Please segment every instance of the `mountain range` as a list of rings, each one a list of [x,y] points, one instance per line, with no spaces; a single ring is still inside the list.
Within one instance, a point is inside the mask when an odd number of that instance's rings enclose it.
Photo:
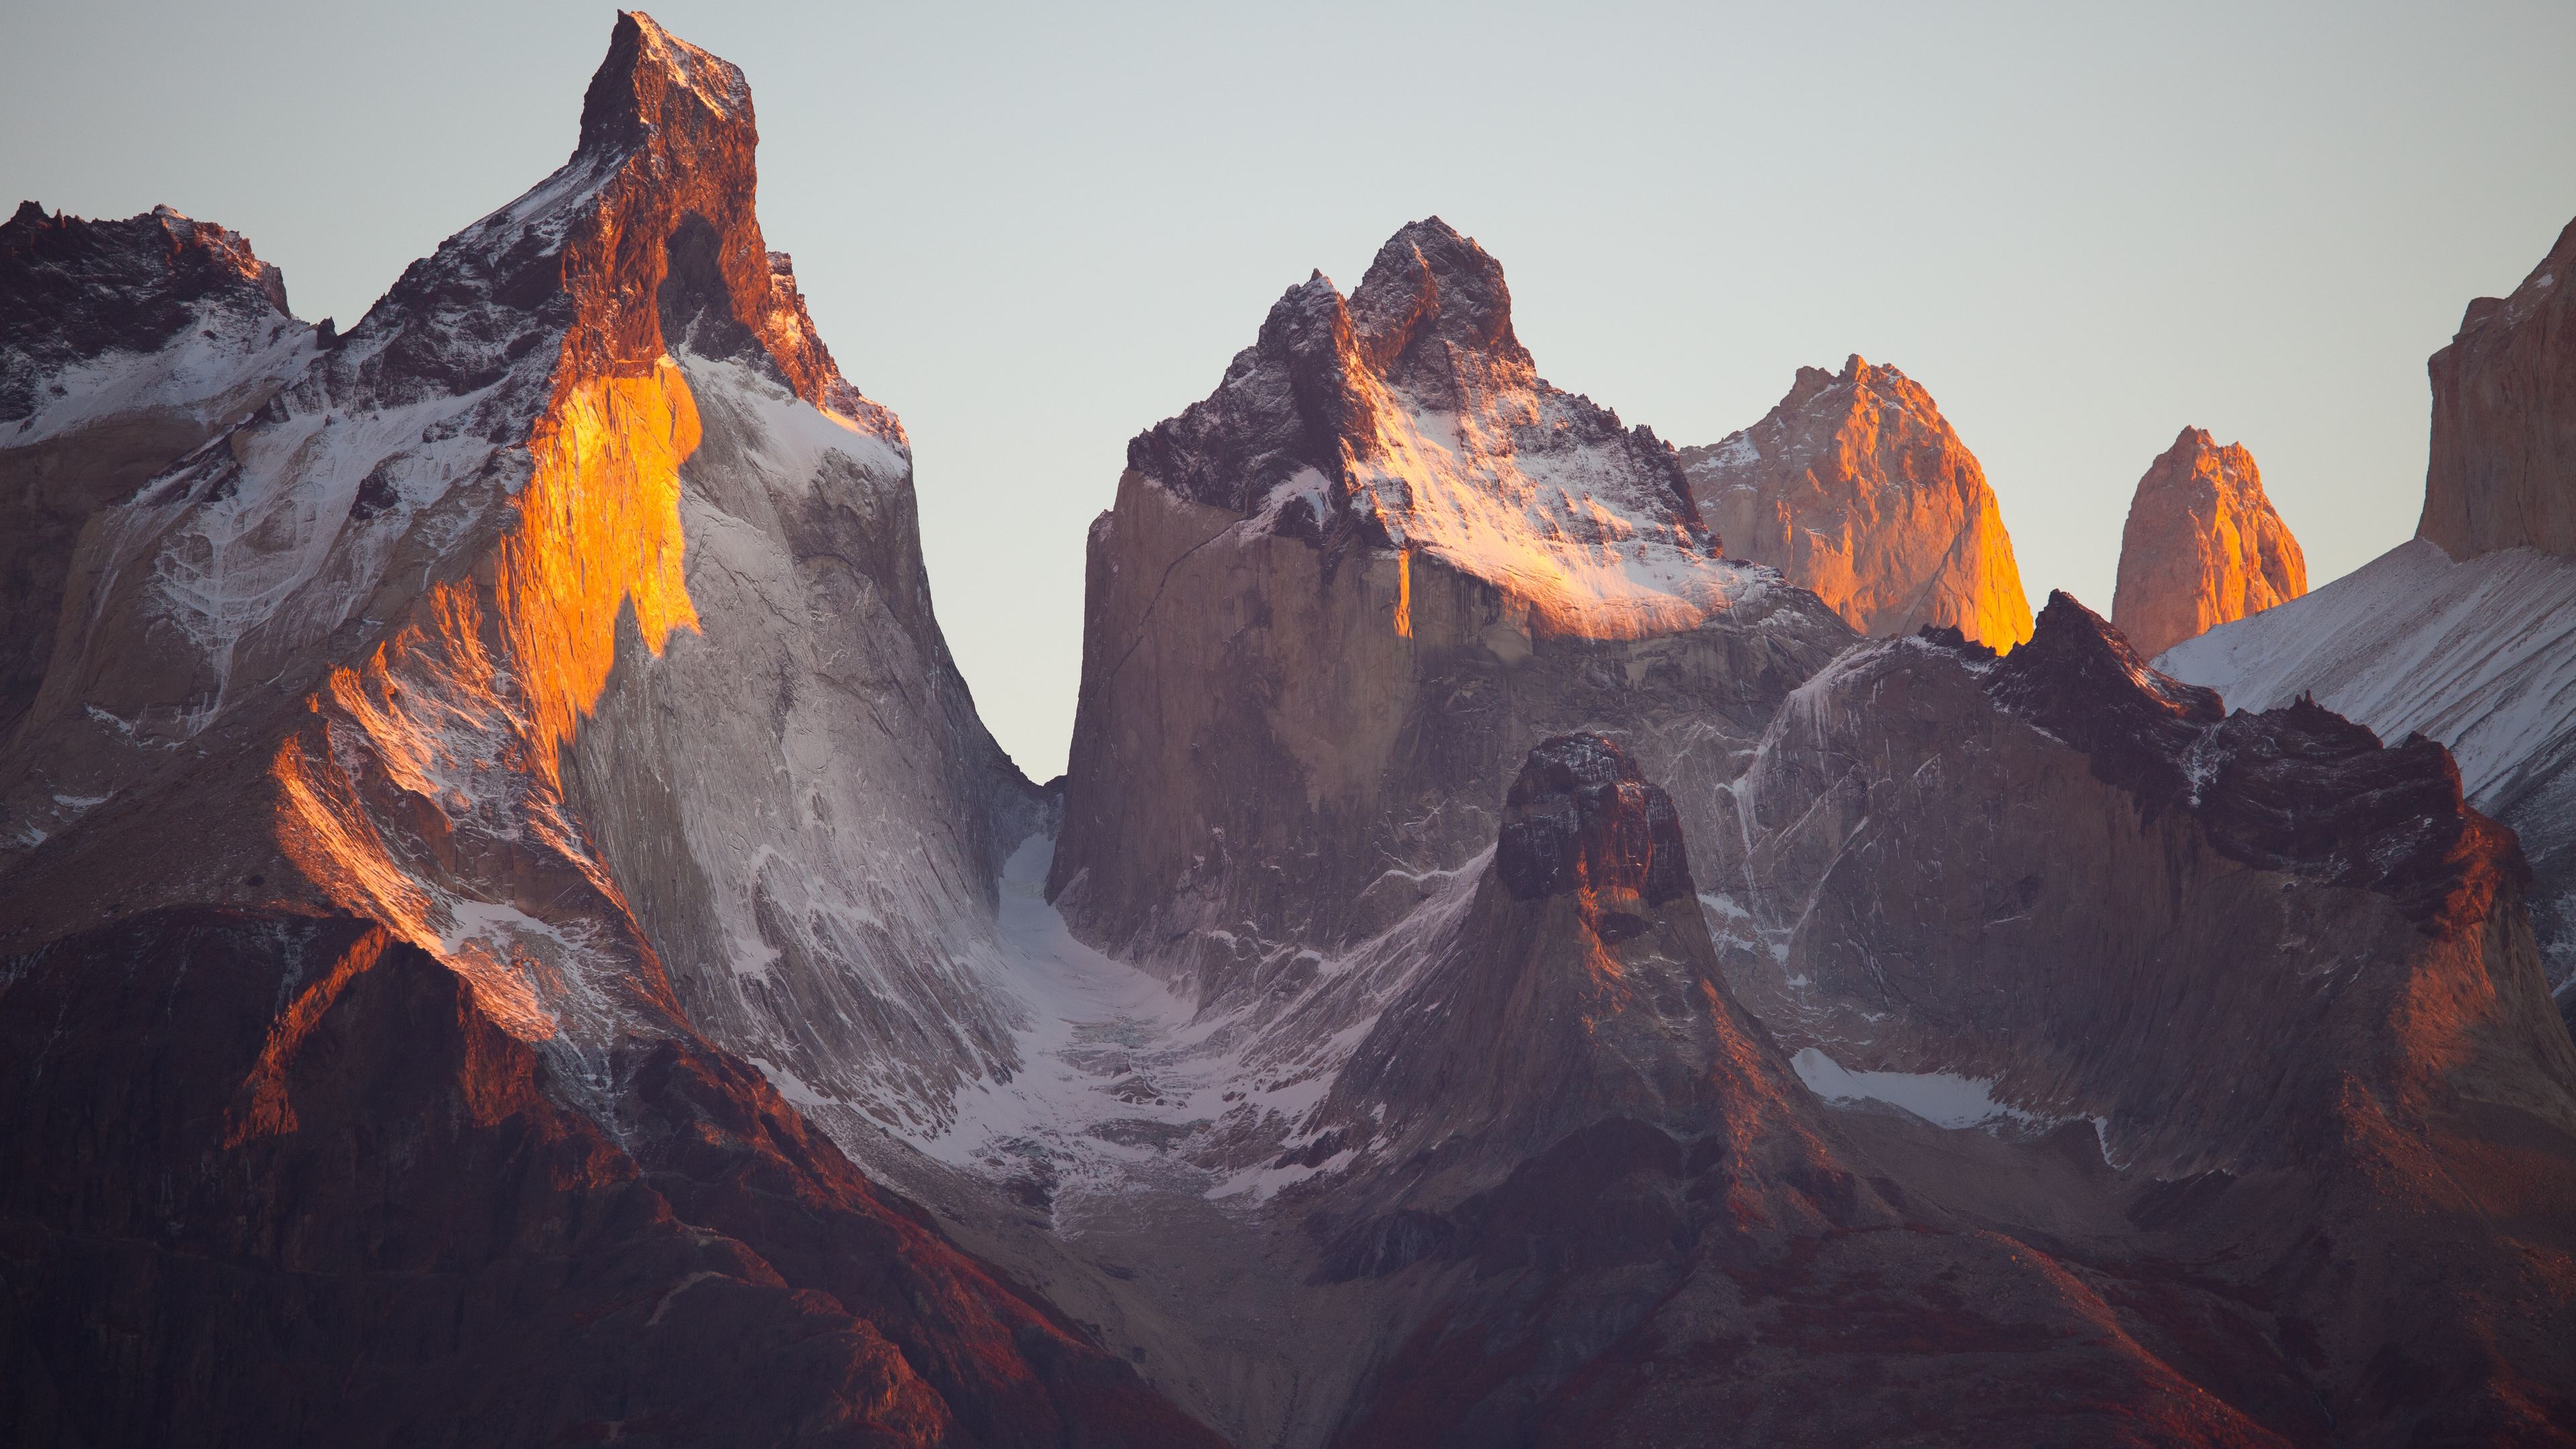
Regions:
[[[1923,385],[1884,363],[1803,369],[1770,415],[1711,446],[1679,447],[1537,374],[1499,260],[1438,217],[1397,230],[1349,292],[1319,273],[1286,288],[1205,396],[1101,463],[1068,772],[1033,784],[986,730],[939,630],[902,424],[843,377],[758,221],[753,97],[743,72],[632,12],[618,16],[564,166],[410,267],[355,326],[305,323],[246,238],[168,210],[97,222],[22,204],[0,235],[0,1427],[22,1445],[557,1443],[947,1445],[2410,1445],[2576,1443],[2576,674],[2566,297],[2574,227],[2511,300],[2480,299],[2433,366],[2431,460],[2420,536],[2317,590],[2247,451],[2189,427],[2137,485],[2111,619],[2058,592],[2033,616],[1994,491]]]

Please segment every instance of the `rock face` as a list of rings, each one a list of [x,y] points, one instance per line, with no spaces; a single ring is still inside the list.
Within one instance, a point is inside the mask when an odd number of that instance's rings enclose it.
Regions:
[[[1085,937],[1192,981],[1210,1002],[1254,982],[1297,990],[1300,959],[1388,928],[1494,838],[1497,804],[1532,742],[1591,722],[1614,721],[1638,758],[1668,780],[1723,782],[1780,697],[1852,636],[1835,618],[1766,569],[1718,560],[1670,449],[1586,400],[1541,382],[1513,334],[1499,265],[1437,219],[1408,226],[1387,243],[1347,302],[1321,275],[1287,292],[1212,397],[1135,440],[1114,508],[1091,531],[1083,677],[1051,893]]]
[[[584,101],[580,143],[562,170],[425,258],[328,350],[276,311],[277,284],[220,231],[150,220],[181,259],[158,271],[111,254],[118,316],[201,315],[228,358],[302,353],[302,369],[215,388],[123,321],[96,364],[73,343],[28,345],[39,431],[63,416],[250,415],[132,489],[88,488],[41,682],[0,755],[0,1032],[9,1039],[11,1321],[8,1412],[62,1442],[145,1443],[193,1437],[392,1443],[435,1421],[464,1443],[594,1437],[686,1444],[817,1433],[867,1443],[1208,1442],[1087,1336],[954,1248],[914,1209],[876,1190],[744,1063],[756,1059],[826,1126],[937,1120],[955,1083],[1009,1066],[1009,1000],[986,989],[997,863],[1046,809],[981,729],[929,615],[900,426],[841,379],[753,214],[751,97],[738,70],[627,14]],[[138,395],[91,399],[100,376]]]
[[[2515,547],[2576,556],[2576,415],[2576,343],[2571,343],[2570,280],[2576,273],[2576,223],[2569,224],[2545,258],[2508,299],[2478,298],[2469,303],[2457,336],[2428,362],[2434,401],[2425,500],[2417,531],[2457,561]]]
[[[1379,1155],[1395,1160],[1445,1147],[1454,1160],[1462,1142],[1486,1136],[1511,1166],[1552,1146],[1569,1132],[1615,1116],[1690,1135],[1724,1114],[1777,1116],[1794,1089],[1784,1064],[1755,1046],[1761,1033],[1725,998],[1689,868],[1687,848],[1673,801],[1612,740],[1584,733],[1536,745],[1505,798],[1498,843],[1463,922],[1363,1040],[1337,1078],[1321,1118],[1364,1165]],[[1748,1142],[1764,1130],[1749,1120],[1739,1125]]]
[[[2181,644],[2156,661],[2171,676],[2217,690],[2232,707],[2268,711],[2307,697],[2391,739],[2420,733],[2442,743],[2455,758],[2469,801],[2516,831],[2533,872],[2530,912],[2548,975],[2566,1012],[2576,1007],[2576,772],[2576,561],[2522,549],[2454,562],[2430,541],[2417,538],[2298,601]]]
[[[1896,369],[1851,356],[1840,374],[1802,367],[1789,393],[1762,421],[1715,444],[1680,453],[1703,517],[1734,554],[1776,567],[1793,582],[1814,591],[1856,629],[1873,636],[1906,634],[1926,625],[1950,626],[1993,648],[2008,649],[2030,637],[2031,616],[2008,535],[1981,467],[1923,388]]]
[[[2240,443],[2219,447],[2205,430],[2186,427],[2139,481],[2124,530],[2113,610],[2114,623],[2137,653],[2149,658],[2212,628],[2260,612],[2307,593],[2304,553],[2265,495],[2253,457]]]
[[[81,530],[99,511],[248,413],[311,360],[319,336],[288,314],[282,277],[232,232],[163,209],[116,223],[52,215],[28,201],[0,229],[0,497],[9,500],[10,535],[0,541],[0,741],[6,740],[32,702],[50,663],[61,604]]]
[[[2528,872],[2513,836],[2465,804],[2449,753],[2420,736],[2394,747],[2312,703],[2227,716],[2217,695],[2156,674],[2099,618],[2057,594],[2030,644],[1998,663],[1971,647],[1918,638],[1854,651],[1794,697],[1739,787],[1752,828],[1743,861],[1715,879],[1751,912],[1727,956],[1735,988],[1790,1047],[1816,1047],[1846,1066],[1999,1079],[2005,1100],[2055,1118],[2098,1118],[2113,1158],[2168,1174],[2294,1161],[2338,1104],[2342,1073],[2360,1059],[2432,1074],[2466,1031],[2520,1035],[2549,1012],[2520,904]],[[2227,1064],[2289,1036],[2333,1045],[2273,1060],[2273,1089],[2249,1100]],[[2402,1002],[2427,993],[2481,1004],[2410,1039]],[[2523,1044],[2552,1070],[2576,1064],[2556,1043]],[[2170,1021],[2173,1038],[2128,1029],[2144,1012]]]
[[[1874,1071],[1882,1082],[1979,1087],[2029,1132],[2086,1119],[2120,1173],[2211,1191],[2193,1229],[2259,1279],[2300,1282],[2275,1309],[2321,1327],[2302,1369],[2347,1439],[2393,1442],[2448,1413],[2497,1437],[2551,1434],[2528,1386],[2568,1380],[2563,1348],[2498,1316],[2527,1310],[2555,1322],[2576,1311],[2576,1295],[2552,1288],[2515,1310],[2520,1254],[2483,1225],[2522,1197],[2511,1178],[2576,1184],[2576,1054],[2559,1029],[2520,903],[2527,875],[2513,836],[2466,805],[2448,752],[2418,736],[2393,747],[2313,703],[2227,716],[2216,695],[2154,673],[2102,621],[2056,594],[2028,645],[2001,660],[1950,635],[1855,649],[1792,698],[1739,786],[1751,827],[1741,859],[1704,867],[1703,882],[1745,910],[1720,926],[1727,978],[1815,1082]],[[2295,1267],[2321,1250],[2301,1230],[2328,1234],[2337,1279]],[[2371,1364],[2423,1363],[2412,1389],[2390,1390]],[[2126,1211],[2142,1227],[2175,1210],[2140,1198]],[[2362,1301],[2405,1302],[2404,1315],[2355,1314]],[[2503,1174],[2474,1166],[2501,1153],[2524,1165]]]

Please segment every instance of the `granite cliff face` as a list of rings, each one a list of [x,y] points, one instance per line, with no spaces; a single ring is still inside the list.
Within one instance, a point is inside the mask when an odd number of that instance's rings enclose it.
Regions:
[[[1899,370],[1851,356],[1840,374],[1802,367],[1788,395],[1760,422],[1713,444],[1680,453],[1702,515],[1734,554],[1776,567],[1792,582],[1813,591],[1855,628],[1873,637],[1909,633],[1927,624],[1952,627],[1993,648],[2008,649],[2031,636],[2031,615],[2000,509],[1978,463],[1924,389]]]
[[[0,757],[8,814],[0,850],[0,1023],[10,1047],[7,1230],[15,1324],[6,1349],[14,1422],[64,1442],[395,1442],[427,1407],[455,1442],[601,1437],[684,1444],[799,1432],[873,1443],[1208,1442],[1082,1331],[949,1244],[918,1210],[876,1189],[749,1064],[754,1059],[825,1129],[937,1120],[958,1082],[1008,1069],[1011,1002],[988,989],[997,865],[1045,810],[981,728],[929,615],[900,426],[841,379],[755,219],[751,96],[739,70],[627,14],[584,100],[579,144],[563,169],[412,266],[358,326],[325,341],[277,314],[278,282],[223,232],[158,216],[73,247],[61,222],[13,221],[8,296],[42,295],[65,253],[116,284],[75,289],[145,323],[38,332],[10,355],[41,449],[71,420],[180,416],[210,438],[132,487],[87,486],[59,601],[26,591],[57,641]],[[184,351],[204,344],[236,370],[217,387]],[[760,1366],[759,1407],[729,1367],[746,1350]],[[159,330],[175,309],[208,324],[173,343]]]
[[[2186,427],[2139,481],[2124,529],[2113,611],[2114,624],[2141,655],[2152,658],[2184,640],[2307,593],[2304,553],[2265,495],[2253,457],[2240,443],[2219,447],[2205,430]]]
[[[1531,743],[1586,724],[1611,723],[1646,766],[1669,780],[1722,783],[1779,698],[1852,636],[1830,613],[1767,569],[1718,559],[1670,449],[1598,406],[1540,381],[1512,332],[1500,266],[1472,242],[1435,220],[1410,225],[1388,242],[1347,301],[1320,275],[1286,293],[1213,395],[1134,441],[1113,510],[1093,526],[1087,586],[1084,677],[1050,892],[1085,938],[1193,981],[1203,1002],[1249,987],[1292,992],[1307,984],[1313,955],[1388,929],[1494,838],[1496,803]]]
[[[2454,340],[2429,360],[2434,409],[2425,500],[2417,531],[2456,561],[2506,549],[2529,548],[2552,554],[2576,556],[2576,437],[2566,421],[2576,415],[2576,344],[2570,343],[2570,276],[2576,272],[2576,222],[2571,224],[2511,297],[2471,300]]]

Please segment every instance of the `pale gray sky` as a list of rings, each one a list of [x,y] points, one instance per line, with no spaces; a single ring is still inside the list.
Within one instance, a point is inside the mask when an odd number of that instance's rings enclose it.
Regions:
[[[1077,684],[1084,528],[1110,500],[1127,438],[1209,391],[1281,290],[1319,266],[1348,288],[1397,225],[1435,212],[1478,239],[1507,266],[1520,332],[1545,375],[1689,445],[1757,420],[1803,364],[1835,366],[1851,351],[1902,367],[1930,389],[1993,478],[2035,604],[2058,585],[2107,610],[2122,517],[2138,474],[2186,423],[2247,444],[2322,583],[2409,536],[2420,500],[2428,409],[2424,358],[2449,338],[2469,297],[2510,290],[2576,213],[2576,7],[2565,4],[1219,6],[653,5],[663,24],[747,70],[762,121],[762,216],[773,246],[792,251],[818,323],[853,382],[899,411],[914,439],[926,546],[940,617],[990,725],[1034,777],[1061,769]],[[121,217],[163,202],[240,230],[284,272],[298,313],[352,323],[407,263],[560,163],[614,13],[604,3],[0,3],[0,200]]]

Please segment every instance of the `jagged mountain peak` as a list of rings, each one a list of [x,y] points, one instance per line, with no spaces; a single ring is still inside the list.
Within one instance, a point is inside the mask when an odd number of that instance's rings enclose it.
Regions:
[[[0,445],[16,446],[96,417],[97,407],[53,405],[79,387],[54,375],[66,368],[119,355],[138,357],[161,352],[190,332],[213,333],[214,355],[192,359],[188,371],[208,391],[232,380],[233,352],[264,355],[271,345],[301,330],[290,313],[281,271],[256,256],[246,238],[219,225],[195,220],[165,205],[123,220],[92,220],[47,210],[30,199],[0,226]]]
[[[1508,288],[1497,260],[1436,216],[1407,225],[1381,248],[1359,288],[1346,299],[1320,271],[1282,295],[1214,393],[1130,442],[1129,470],[1177,496],[1245,516],[1257,530],[1303,538],[1338,555],[1353,544],[1419,555],[1500,588],[1548,632],[1622,639],[1694,626],[1765,586],[1767,577],[1723,562],[1670,448],[1646,428],[1626,428],[1613,411],[1542,381],[1512,329]]]
[[[1927,624],[1951,626],[1992,647],[2009,649],[2030,635],[2031,615],[2000,508],[1978,462],[1924,388],[1898,369],[1852,353],[1838,372],[1801,366],[1782,400],[1760,421],[1711,445],[1684,448],[1678,456],[1703,517],[1735,554],[1778,568],[1793,582],[1812,590],[1855,628],[1882,637],[1908,634]]]
[[[620,12],[608,52],[585,93],[580,144],[559,171],[412,266],[348,338],[343,381],[364,378],[394,400],[432,391],[471,392],[512,377],[512,410],[524,409],[529,394],[583,378],[650,375],[661,357],[685,348],[703,357],[743,361],[780,379],[799,397],[905,447],[893,415],[847,384],[813,326],[786,255],[767,249],[757,217],[757,133],[749,88],[739,69],[670,35],[641,12]]]
[[[619,11],[608,53],[585,92],[575,156],[616,152],[641,144],[655,130],[668,125],[707,127],[753,124],[752,100],[747,80],[739,68],[674,36],[642,11]]]
[[[1510,296],[1500,263],[1475,242],[1435,216],[1405,225],[1380,249],[1349,302],[1353,324],[1369,363],[1392,380],[1454,394],[1460,368],[1475,364],[1507,372],[1527,373],[1534,364],[1512,329]]]

